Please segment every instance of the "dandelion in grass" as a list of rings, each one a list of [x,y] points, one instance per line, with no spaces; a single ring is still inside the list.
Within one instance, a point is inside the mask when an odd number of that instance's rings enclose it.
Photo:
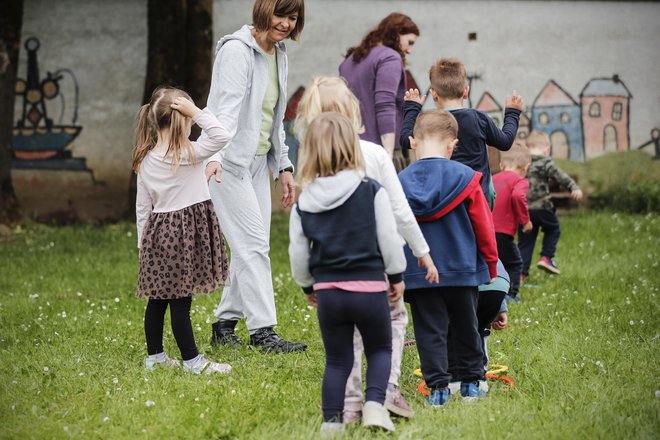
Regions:
[[[116,377],[113,377],[112,381],[115,385],[116,384],[119,382],[119,379]]]
[[[44,367],[43,368],[44,373],[48,373],[49,371],[49,367],[46,366]]]
[[[103,418],[103,422],[106,423],[110,421],[110,418],[106,416],[106,417]]]
[[[146,408],[147,407],[151,407],[155,405],[155,402],[151,400],[147,400],[145,403]]]

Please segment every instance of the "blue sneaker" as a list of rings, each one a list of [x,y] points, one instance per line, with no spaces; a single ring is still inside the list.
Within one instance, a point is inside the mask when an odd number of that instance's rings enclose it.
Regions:
[[[485,397],[486,393],[481,390],[480,389],[478,380],[473,382],[461,382],[461,396],[466,400],[472,400]]]
[[[432,389],[429,395],[426,400],[426,404],[435,407],[439,407],[447,403],[450,398],[451,393],[448,387],[443,387],[445,388],[440,388]]]
[[[518,303],[520,302],[520,298],[517,296],[511,296],[507,294],[505,297],[507,304],[512,303]]]

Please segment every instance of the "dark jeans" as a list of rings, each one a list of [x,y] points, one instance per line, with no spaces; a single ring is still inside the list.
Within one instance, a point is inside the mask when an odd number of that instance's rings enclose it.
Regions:
[[[520,279],[523,267],[523,261],[519,249],[514,240],[514,237],[510,235],[501,233],[496,233],[496,236],[498,255],[510,278],[510,288],[508,294],[513,297],[517,297],[520,287]]]
[[[392,339],[390,313],[386,292],[369,293],[338,290],[322,290],[317,292],[318,318],[322,337],[326,353],[326,364],[322,387],[322,407],[324,421],[342,421],[346,384],[354,363],[353,338],[354,329],[356,325],[362,337],[367,362],[366,385],[366,401],[384,402],[391,365]]]
[[[488,357],[484,343],[484,337],[489,336],[491,331],[491,323],[497,316],[505,296],[507,292],[495,291],[487,291],[478,293],[477,314],[477,319],[480,345],[482,353],[482,365],[488,364]],[[457,369],[457,365],[455,347],[454,332],[450,322],[450,335],[448,341],[448,369],[453,381],[458,381],[461,375]]]
[[[452,376],[449,372],[448,357],[448,342],[449,322],[452,321],[452,348],[454,363],[455,380],[466,381],[475,381],[483,377],[482,350],[478,328],[477,313],[478,291],[477,287],[454,286],[412,290],[406,291],[406,300],[410,303],[416,340],[423,375],[428,388],[439,388],[447,386]]]
[[[189,360],[195,358],[198,354],[193,332],[190,316],[192,297],[173,299],[167,300],[149,299],[146,309],[144,323],[148,354],[151,355],[163,352],[163,336],[164,318],[167,307],[170,305],[171,327],[183,360]]]
[[[531,232],[524,234],[519,226],[518,235],[518,245],[523,263],[522,273],[526,276],[528,275],[530,266],[539,229],[543,231],[543,237],[541,255],[550,258],[554,257],[560,236],[560,227],[559,220],[554,209],[529,209],[530,219],[533,224],[533,228]]]

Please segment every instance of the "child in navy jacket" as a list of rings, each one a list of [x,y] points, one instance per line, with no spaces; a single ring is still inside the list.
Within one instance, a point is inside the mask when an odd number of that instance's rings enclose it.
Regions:
[[[422,372],[427,385],[432,391],[426,402],[434,406],[444,405],[450,396],[448,386],[451,376],[448,371],[447,334],[451,320],[456,363],[456,375],[461,382],[461,395],[465,398],[481,397],[477,382],[484,376],[483,357],[477,323],[478,286],[497,277],[497,248],[491,214],[481,187],[481,174],[460,163],[448,160],[455,145],[458,128],[456,120],[450,113],[439,109],[421,113],[414,127],[414,138],[410,138],[411,147],[417,151],[418,160],[399,174],[404,192],[431,249],[431,254],[440,276],[440,283],[429,285],[409,248],[405,247],[407,266],[404,276],[406,287],[405,299],[410,303]]]
[[[502,130],[486,113],[470,108],[464,108],[464,100],[468,98],[469,92],[466,69],[463,63],[455,58],[441,58],[430,68],[431,94],[437,108],[449,111],[457,119],[459,130],[458,134],[459,142],[450,158],[466,165],[482,174],[481,186],[491,208],[495,197],[492,185],[487,146],[491,146],[503,151],[509,150],[515,140],[518,128],[520,114],[523,107],[523,100],[514,90],[511,97],[507,97]],[[404,119],[400,135],[400,143],[403,148],[408,148],[415,120],[422,109],[425,99],[421,97],[418,90],[412,89],[405,93],[404,102]]]
[[[308,295],[309,304],[318,306],[318,318],[326,354],[326,365],[322,388],[322,405],[324,422],[321,428],[322,434],[333,435],[343,430],[342,419],[346,383],[354,363],[353,333],[355,325],[361,334],[368,363],[366,401],[362,410],[363,426],[376,426],[394,432],[394,426],[384,405],[391,364],[392,340],[388,299],[394,303],[401,298],[404,288],[402,276],[406,263],[387,192],[374,180],[364,177],[364,162],[358,138],[352,123],[340,113],[326,112],[316,117],[307,128],[301,152],[298,178],[304,189],[291,213],[289,252],[293,277]]]

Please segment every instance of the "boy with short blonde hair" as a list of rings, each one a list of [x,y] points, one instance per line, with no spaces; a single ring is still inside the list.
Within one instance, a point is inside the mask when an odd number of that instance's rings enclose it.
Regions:
[[[451,158],[466,165],[482,174],[481,186],[491,207],[495,197],[492,188],[492,181],[488,158],[487,146],[492,146],[502,151],[509,150],[515,140],[520,116],[523,106],[523,100],[514,90],[511,97],[507,97],[503,126],[501,130],[487,114],[471,108],[464,108],[464,100],[468,98],[469,92],[466,69],[463,63],[455,58],[441,58],[430,68],[431,94],[437,108],[449,111],[457,120],[459,128],[458,136],[459,142]],[[409,148],[410,144],[408,140],[413,133],[413,127],[426,98],[420,96],[418,89],[409,89],[404,98],[404,120],[400,136],[400,144],[405,148]]]
[[[526,147],[517,142],[510,150],[502,153],[500,163],[501,171],[493,176],[493,182],[497,196],[494,207],[493,216],[499,257],[510,278],[510,285],[508,293],[509,298],[516,300],[518,294],[523,263],[520,253],[514,239],[518,227],[522,226],[522,233],[529,232],[533,227],[530,221],[526,198],[529,188],[529,182],[525,177],[531,162],[531,155]]]
[[[439,283],[429,283],[409,247],[405,247],[407,266],[404,276],[406,287],[405,299],[410,303],[421,367],[427,386],[432,390],[426,402],[433,407],[444,405],[450,397],[448,385],[452,377],[448,369],[448,329],[451,320],[454,353],[457,367],[453,380],[461,381],[460,392],[463,397],[470,399],[484,396],[479,390],[479,381],[484,375],[483,357],[477,317],[478,286],[497,277],[497,251],[491,214],[480,185],[481,174],[458,162],[448,160],[457,142],[458,124],[452,114],[443,110],[432,110],[421,113],[414,126],[414,138],[410,138],[411,147],[417,151],[418,160],[401,172],[399,178],[409,204],[431,249],[431,255],[440,276]]]
[[[560,226],[556,211],[550,197],[549,180],[553,179],[561,186],[570,189],[572,198],[578,201],[582,199],[582,192],[576,182],[556,165],[549,155],[550,151],[550,140],[547,134],[539,131],[532,131],[526,139],[526,144],[532,156],[532,162],[527,174],[530,186],[527,196],[530,217],[533,227],[529,234],[518,234],[518,246],[523,262],[522,281],[528,274],[539,229],[544,232],[541,254],[537,267],[550,273],[559,275],[560,271],[553,260],[560,235]]]

